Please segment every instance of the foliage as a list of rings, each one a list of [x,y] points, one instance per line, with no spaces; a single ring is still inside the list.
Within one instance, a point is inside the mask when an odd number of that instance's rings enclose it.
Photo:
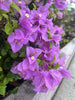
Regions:
[[[65,77],[70,78],[70,74],[65,67],[64,69],[63,65],[64,59],[62,58],[60,59],[59,57],[60,45],[58,45],[62,43],[62,38],[61,38],[64,31],[62,27],[57,26],[57,18],[59,18],[58,22],[59,20],[60,22],[60,18],[62,18],[62,12],[64,11],[60,11],[67,7],[67,3],[66,0],[64,0],[64,2],[61,1],[63,0],[49,0],[30,0],[21,0],[3,0],[5,1],[0,1],[0,4],[3,6],[0,6],[0,95],[1,95],[5,96],[6,94],[7,84],[17,80],[23,78],[24,80],[29,79],[27,80],[32,80],[32,83],[35,87],[34,91],[41,92],[47,92],[47,90],[53,90],[56,85],[59,85],[61,79]],[[7,93],[16,93],[18,89],[18,87],[15,88]],[[66,38],[64,41],[68,42],[68,40]],[[39,81],[38,82],[35,80],[39,79]],[[65,28],[66,32],[68,31]]]

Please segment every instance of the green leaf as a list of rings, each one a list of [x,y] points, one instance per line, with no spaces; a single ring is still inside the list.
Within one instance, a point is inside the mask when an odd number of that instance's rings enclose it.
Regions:
[[[0,67],[0,72],[3,71],[2,67]]]
[[[5,62],[10,62],[10,57],[7,57],[5,60]]]
[[[39,59],[37,59],[37,61],[40,67],[45,61],[43,59],[42,61]]]
[[[55,70],[56,68],[57,70],[60,66],[58,62],[55,67],[54,65]]]
[[[55,63],[54,62],[56,58],[55,55],[53,59],[49,64]]]
[[[14,80],[15,81],[19,79],[23,79],[21,77],[16,74],[14,74],[10,72],[7,74],[7,76],[8,80],[12,82]]]
[[[5,77],[3,81],[3,84],[6,84],[4,85],[8,84],[9,81],[7,77]]]
[[[3,14],[7,13],[9,12],[1,9],[0,10],[0,15]]]
[[[6,40],[5,45],[5,49],[7,52],[10,48],[10,46],[8,42]]]
[[[13,24],[13,28],[17,28],[17,22],[14,20],[12,20]]]
[[[2,14],[2,16],[8,20],[8,15],[6,14]]]
[[[42,55],[42,52],[38,57],[39,59]]]
[[[0,56],[0,58],[1,60],[2,56]]]
[[[13,29],[12,25],[8,22],[5,26],[5,31],[8,36],[13,30]]]
[[[14,60],[15,57],[16,59],[18,55],[18,53],[13,53],[12,51],[11,56]]]
[[[15,12],[13,8],[10,8],[10,12],[11,12],[13,16]]]
[[[6,87],[8,86],[4,85],[6,84],[0,83],[0,94],[4,96],[5,96]]]
[[[20,8],[13,2],[12,1],[11,7],[14,8],[20,13]]]
[[[2,19],[2,15],[0,15],[0,22]]]
[[[1,73],[0,78],[0,80],[3,80],[4,79],[4,75],[5,74]]]
[[[13,90],[9,91],[9,93],[16,94],[18,90],[18,87],[14,88]]]
[[[21,49],[20,51],[23,52],[26,50],[26,45],[24,45]]]
[[[13,80],[15,81],[20,78],[16,75],[10,72],[9,72],[5,78],[3,80],[3,84],[5,84],[5,85],[9,83],[9,82],[13,82]]]
[[[37,8],[36,4],[35,3],[31,3],[33,4],[33,10],[36,10]]]
[[[39,59],[37,59],[38,64],[41,63],[41,60]]]
[[[44,0],[43,6],[44,5],[45,5],[47,0]]]
[[[51,38],[51,34],[49,29],[48,29],[47,33],[48,35],[49,40]]]
[[[52,48],[53,45],[51,41],[49,42],[50,46],[49,48]]]
[[[8,53],[7,52],[4,48],[1,50],[1,55],[4,56]]]
[[[26,57],[26,53],[24,52],[20,54],[19,57]]]
[[[10,72],[9,72],[5,78],[4,77],[3,84],[8,84],[9,82],[13,82],[13,79],[15,81],[19,79],[20,79],[22,78],[17,75]]]

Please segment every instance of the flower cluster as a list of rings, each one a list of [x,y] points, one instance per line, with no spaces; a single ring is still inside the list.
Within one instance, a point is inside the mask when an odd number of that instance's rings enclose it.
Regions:
[[[38,5],[37,10],[31,10],[28,8],[28,4],[32,1],[28,0],[20,0],[22,1],[14,0],[4,0],[4,1],[0,1],[0,4],[3,6],[0,6],[0,10],[1,9],[8,11],[9,11],[10,7],[10,4],[13,2],[15,2],[18,7],[20,7],[20,13],[19,22],[18,24],[19,28],[15,29],[8,37],[8,41],[11,46],[13,53],[19,52],[24,45],[26,46],[25,50],[26,56],[23,60],[23,61],[18,64],[15,63],[11,70],[14,74],[18,74],[19,75],[25,80],[32,80],[32,84],[35,86],[34,91],[41,92],[47,92],[47,90],[54,90],[54,87],[58,85],[59,85],[60,81],[61,83],[62,78],[71,78],[70,73],[63,65],[65,57],[59,58],[60,46],[60,42],[62,38],[61,35],[62,34],[64,33],[64,30],[60,27],[56,25],[53,24],[53,19],[51,18],[49,18],[50,11],[49,10],[50,5],[54,2],[56,8],[60,9],[58,10],[63,10],[67,5],[67,4],[66,0],[47,0],[45,5],[43,7],[43,1],[34,0],[36,1],[34,2]],[[6,3],[9,5],[5,5],[5,1]],[[16,10],[15,11],[16,13]]]
[[[55,7],[60,10],[62,10],[67,7],[68,3],[66,0],[46,0],[46,3],[49,3],[51,5],[53,2],[55,6]],[[44,4],[43,0],[35,0],[35,2],[38,6],[43,5],[44,5]]]

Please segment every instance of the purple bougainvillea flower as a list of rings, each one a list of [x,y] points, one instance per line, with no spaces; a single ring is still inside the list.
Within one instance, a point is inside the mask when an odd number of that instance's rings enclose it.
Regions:
[[[54,19],[52,18],[50,19],[46,19],[45,22],[46,25],[49,30],[50,30],[51,36],[55,33],[55,31],[52,20]]]
[[[7,11],[9,11],[10,5],[9,4],[9,0],[0,0],[0,9]]]
[[[39,6],[43,6],[44,2],[45,1],[39,0],[35,0],[35,3]],[[46,0],[46,4],[49,3],[47,4],[51,5],[53,0]]]
[[[62,76],[59,71],[58,71],[54,69],[50,70],[48,71],[50,72],[45,71],[39,72],[39,71],[34,73],[33,76],[34,76],[33,81],[33,83],[32,83],[35,87],[34,91],[43,92],[47,92],[47,90],[54,90],[55,85],[56,86],[61,82]],[[38,80],[38,81],[37,82],[37,80]]]
[[[8,0],[10,1],[11,4],[12,2],[12,0]]]
[[[8,37],[8,41],[11,46],[13,52],[15,53],[20,50],[25,42],[24,39],[24,35],[22,31],[18,29],[16,29],[14,34],[13,31]]]
[[[20,22],[26,19],[28,20],[29,19],[30,21],[30,10],[27,8],[23,8],[25,9],[20,9],[21,16],[19,20],[19,22]]]
[[[43,18],[44,17],[47,17],[48,16],[48,12],[50,11],[48,11],[50,4],[47,3],[45,6],[39,6],[39,9],[38,7],[37,12],[41,14]]]
[[[69,72],[66,68],[67,67],[60,67],[58,70],[61,74],[63,78],[71,78],[70,70]]]
[[[31,25],[29,20],[27,19],[23,19],[25,20],[21,20],[19,24],[23,27],[21,28],[24,28],[26,34],[27,34],[31,33],[32,29],[31,31]]]
[[[56,28],[55,33],[60,34],[64,34],[66,32],[63,30],[63,26],[59,27],[56,25],[55,26],[55,30]]]
[[[52,69],[50,70],[49,71],[46,76],[45,80],[46,86],[49,90],[54,90],[54,86],[60,85],[58,84],[61,82],[62,76],[59,71],[55,70],[56,69]]]
[[[27,47],[26,50],[27,57],[29,61],[30,64],[34,63],[39,55],[42,53],[42,50],[37,48]]]
[[[32,10],[28,8],[28,4],[33,1],[27,0],[11,0],[8,2],[12,3],[12,1],[20,8],[19,25],[20,29],[15,29],[15,32],[12,32],[8,37],[8,41],[11,46],[13,52],[15,53],[19,51],[22,47],[24,45],[26,46],[25,53],[26,53],[26,57],[23,60],[23,61],[17,64],[16,62],[11,69],[11,73],[12,72],[15,74],[17,74],[25,80],[27,79],[32,81],[32,84],[35,86],[34,91],[41,92],[46,92],[49,90],[54,90],[54,87],[58,85],[59,85],[60,81],[61,83],[62,78],[71,78],[70,71],[66,71],[68,70],[63,66],[65,57],[59,58],[60,47],[59,43],[61,40],[61,34],[65,32],[64,31],[62,28],[63,27],[58,27],[58,26],[53,24],[52,19],[53,21],[53,18],[49,19],[50,18],[49,16],[51,12],[54,16],[54,11],[51,7],[50,9],[50,5],[54,2],[55,6],[60,10],[63,10],[67,5],[67,1],[65,0],[46,0],[46,4],[44,6],[44,1],[40,0],[35,0],[34,2],[37,4],[42,5],[37,7],[37,10]],[[1,0],[0,3],[1,4],[3,5],[3,7],[5,6],[3,2]],[[58,14],[62,16],[59,17],[62,17],[63,16],[60,14]],[[7,7],[10,8],[10,6]],[[55,68],[58,67],[60,68]],[[15,12],[17,12],[16,10]]]
[[[35,2],[38,6],[42,6],[43,5],[43,1],[40,2],[40,0],[35,0]]]
[[[30,64],[28,59],[24,59],[22,63],[24,72],[26,70],[36,71],[34,70],[38,71],[39,69],[39,67],[37,61],[33,62],[35,63]]]
[[[25,70],[24,71],[23,66],[22,62],[20,63],[15,66],[11,68],[11,72],[14,72],[12,73],[17,74],[24,79],[32,79],[33,78],[32,73],[33,72],[29,70]]]
[[[57,9],[62,10],[68,6],[68,2],[65,0],[54,0],[54,3]]]
[[[18,64],[17,65],[12,67],[11,69],[11,73],[12,72],[15,74],[17,74],[21,76],[22,77],[23,77],[23,73],[22,62]]]
[[[39,21],[39,20],[43,19],[42,15],[36,11],[34,10],[31,11],[31,17],[30,15],[31,19],[31,23],[35,25],[36,21],[38,25]]]
[[[43,86],[37,87],[33,89],[33,90],[37,92],[41,92],[45,93],[49,90],[48,89],[45,85],[44,83]]]
[[[26,8],[25,10],[21,9],[20,11],[21,13],[21,17],[19,19],[19,25],[21,25],[22,29],[26,31],[23,32],[25,33],[25,37],[30,36],[31,32],[32,34],[32,28],[31,30],[32,25],[30,21],[31,20],[30,16],[30,12],[29,9]]]
[[[42,35],[46,33],[47,31],[47,26],[44,21],[39,21],[39,25],[38,30],[41,34]]]
[[[29,39],[31,42],[35,42],[37,38],[38,33],[36,32],[34,32],[30,35]]]
[[[45,80],[46,72],[42,71],[43,72],[38,71],[36,72],[34,72],[33,76],[34,76],[32,84],[35,86],[34,91],[39,92],[47,92],[48,89],[47,88],[45,85]],[[37,82],[37,80],[38,80],[38,81]]]
[[[58,54],[57,51],[53,48],[53,50],[52,49],[48,51],[46,50],[44,51],[44,59],[50,62],[54,59],[54,55],[56,58],[58,58]],[[56,62],[56,59],[55,59],[54,64]],[[54,50],[54,51],[53,51]]]
[[[57,34],[53,36],[52,37],[51,41],[55,41],[56,45],[60,44],[59,43],[62,39],[61,35]]]

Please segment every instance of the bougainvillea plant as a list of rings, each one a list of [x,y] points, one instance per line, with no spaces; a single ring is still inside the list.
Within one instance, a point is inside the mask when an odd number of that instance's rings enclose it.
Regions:
[[[2,38],[0,39],[1,43],[2,46],[0,50],[1,52],[0,60],[1,62],[0,67],[0,76],[1,74],[4,75],[0,77],[1,82],[0,83],[1,86],[4,86],[3,88],[1,87],[0,88],[2,91],[0,89],[0,94],[3,95],[5,95],[6,84],[11,81],[17,80],[15,78],[19,79],[19,77],[21,77],[25,80],[31,80],[33,85],[35,86],[34,91],[41,92],[46,92],[49,90],[54,90],[54,87],[58,85],[61,82],[62,78],[71,78],[70,71],[67,71],[66,67],[63,65],[65,60],[65,57],[59,58],[60,48],[60,42],[62,39],[62,34],[64,34],[64,32],[63,28],[58,26],[53,23],[54,18],[56,18],[56,11],[59,11],[58,14],[59,14],[59,18],[62,18],[62,14],[59,10],[62,10],[67,7],[68,4],[66,0],[0,0],[0,31]],[[9,63],[9,66],[5,65]],[[19,75],[19,76],[17,76],[15,75]],[[6,61],[5,63],[3,62]],[[8,72],[11,71],[10,73]]]

